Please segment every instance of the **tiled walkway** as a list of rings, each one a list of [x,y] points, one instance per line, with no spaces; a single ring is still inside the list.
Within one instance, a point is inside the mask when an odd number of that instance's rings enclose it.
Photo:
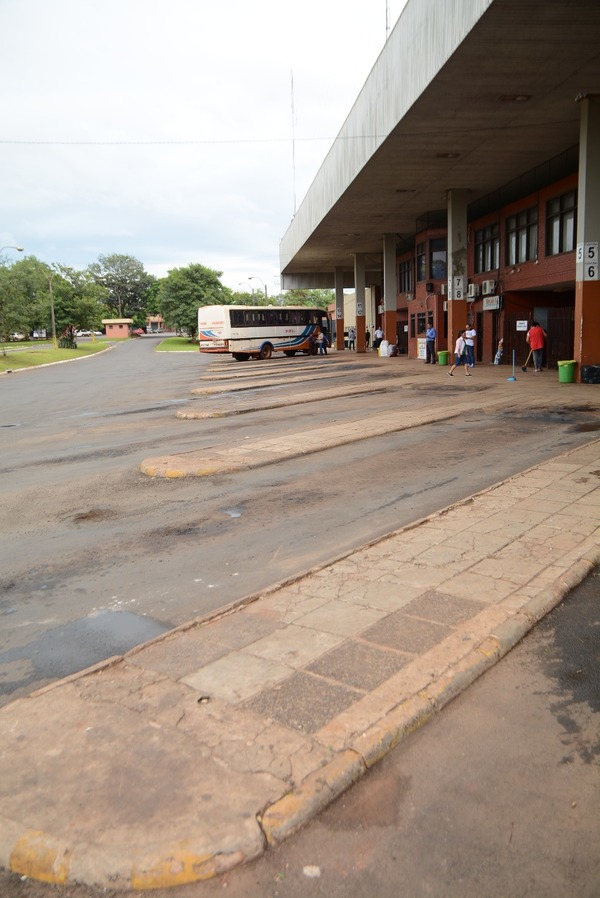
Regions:
[[[600,445],[599,440],[525,472],[292,582],[278,587],[210,622],[194,622],[124,656],[0,710],[0,865],[53,882],[78,881],[115,887],[144,889],[204,879],[256,856],[312,817],[410,731],[426,720],[511,648],[535,623],[600,562]]]

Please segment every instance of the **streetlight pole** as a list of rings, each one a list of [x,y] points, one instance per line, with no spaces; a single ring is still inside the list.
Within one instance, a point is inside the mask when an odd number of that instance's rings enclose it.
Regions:
[[[48,280],[50,297],[51,313],[51,317],[53,340],[53,347],[56,351],[57,349],[56,327],[55,320],[54,302],[52,281],[54,274],[49,272],[47,276]]]
[[[13,249],[19,252],[23,252],[24,248],[19,246],[7,245],[8,246],[4,246],[0,247],[0,253],[1,253],[6,249]]]
[[[267,300],[268,298],[268,294],[267,287],[265,283],[260,277],[256,276],[249,276],[248,280],[250,281],[255,279],[260,281],[263,286],[264,290],[265,299]]]

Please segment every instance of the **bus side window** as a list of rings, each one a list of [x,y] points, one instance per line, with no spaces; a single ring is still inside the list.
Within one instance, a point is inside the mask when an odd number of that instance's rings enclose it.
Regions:
[[[243,326],[244,322],[244,312],[241,310],[230,310],[231,321],[231,325],[237,327]]]

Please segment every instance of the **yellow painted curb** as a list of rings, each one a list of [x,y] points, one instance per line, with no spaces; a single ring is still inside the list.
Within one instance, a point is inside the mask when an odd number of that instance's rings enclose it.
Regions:
[[[246,860],[245,854],[240,851],[227,855],[200,855],[186,849],[178,849],[168,856],[154,862],[146,866],[135,864],[131,876],[131,885],[134,890],[145,890],[172,887],[210,879],[223,873],[242,863]]]
[[[71,867],[72,851],[45,832],[36,830],[28,830],[16,843],[10,856],[9,867],[12,872],[30,877],[43,882],[62,885],[67,881]]]
[[[304,780],[299,788],[287,794],[266,809],[257,819],[269,846],[277,845],[326,807],[335,798],[362,776],[365,771],[365,766],[360,756],[352,750],[346,750],[336,755],[328,764],[311,774]]]

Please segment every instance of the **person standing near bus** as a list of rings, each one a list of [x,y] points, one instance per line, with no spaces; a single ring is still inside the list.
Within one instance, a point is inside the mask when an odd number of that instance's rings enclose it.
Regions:
[[[355,345],[356,333],[354,327],[350,327],[348,331],[348,350],[355,350]]]

